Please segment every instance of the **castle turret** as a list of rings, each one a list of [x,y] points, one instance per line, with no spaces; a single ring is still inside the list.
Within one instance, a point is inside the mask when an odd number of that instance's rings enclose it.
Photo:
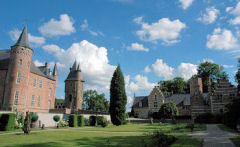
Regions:
[[[24,109],[26,105],[27,93],[27,86],[29,81],[29,77],[32,58],[33,51],[30,47],[29,44],[27,31],[27,27],[25,26],[19,38],[14,46],[11,46],[10,54],[10,58],[9,62],[7,75],[5,83],[6,87],[5,88],[3,109],[8,110],[15,111],[19,111],[24,110]]]
[[[57,80],[58,75],[57,70],[57,65],[56,62],[53,69],[53,73],[52,74],[55,80]]]
[[[70,108],[73,111],[75,111],[79,109],[82,109],[82,104],[83,90],[83,86],[84,82],[81,78],[81,73],[80,64],[77,65],[77,62],[75,61],[72,67],[71,69],[70,67],[70,73],[68,75],[67,79],[65,81],[65,104],[66,108]]]

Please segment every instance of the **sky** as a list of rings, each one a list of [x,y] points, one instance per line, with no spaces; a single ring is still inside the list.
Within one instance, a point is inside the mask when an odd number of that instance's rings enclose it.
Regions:
[[[119,63],[125,78],[125,84],[127,96],[127,110],[130,111],[134,93],[138,96],[143,95],[147,95],[160,80],[169,80],[179,76],[187,80],[193,75],[197,73],[197,65],[202,62],[207,61],[222,65],[229,76],[230,81],[234,83],[234,78],[237,68],[237,59],[240,55],[240,0],[137,0],[43,0],[39,1],[21,0],[9,0],[7,1],[0,1],[0,50],[7,49],[14,45],[20,34],[24,26],[27,25],[29,36],[30,46],[34,50],[33,61],[37,66],[43,65],[47,61],[52,69],[57,62],[59,78],[56,93],[56,98],[64,98],[64,81],[69,73],[69,69],[75,60],[79,63],[82,71],[83,80],[85,80],[84,90],[95,89],[100,93],[104,93],[109,100],[109,88],[112,75]]]

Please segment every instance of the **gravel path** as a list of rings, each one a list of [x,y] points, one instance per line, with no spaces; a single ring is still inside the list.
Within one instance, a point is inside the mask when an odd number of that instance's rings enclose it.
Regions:
[[[205,131],[198,131],[191,134],[190,135],[197,138],[203,138],[204,140],[203,147],[235,147],[235,146],[228,137],[237,136],[239,135],[234,133],[224,131],[220,129],[217,125],[213,124],[208,124],[207,126],[207,130]]]

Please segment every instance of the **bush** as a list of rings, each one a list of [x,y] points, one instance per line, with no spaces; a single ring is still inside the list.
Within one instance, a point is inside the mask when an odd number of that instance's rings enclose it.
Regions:
[[[198,123],[202,123],[200,124],[205,123],[222,123],[223,117],[223,115],[221,114],[204,113],[199,115],[198,115],[194,121]]]
[[[68,122],[64,120],[60,120],[59,123],[60,127],[64,127],[68,126]]]
[[[34,113],[33,113],[31,117],[31,122],[33,123],[37,121],[38,119],[38,115]]]
[[[109,123],[106,118],[104,118],[101,125],[103,127],[107,127]]]
[[[179,116],[175,116],[174,118],[177,120],[191,120],[191,115],[183,115]]]
[[[159,114],[158,112],[153,112],[152,115],[153,119],[160,119]]]
[[[156,131],[151,134],[150,135],[151,141],[151,145],[149,146],[160,147],[167,147],[171,145],[172,143],[176,141],[176,137],[168,135],[166,135],[164,134],[159,131]]]
[[[91,126],[95,126],[96,122],[96,116],[90,116],[89,119],[89,125]]]
[[[75,114],[71,114],[69,117],[69,127],[77,127],[78,123],[77,122],[77,115]]]
[[[193,130],[195,127],[194,123],[190,123],[186,125],[186,128],[188,128],[192,131],[190,132],[193,132]]]
[[[102,116],[97,116],[96,119],[97,119],[97,123],[98,125],[102,125],[105,118]]]
[[[84,122],[85,126],[89,126],[90,124],[89,123],[89,119],[84,118]]]
[[[54,115],[53,118],[54,121],[57,122],[60,120],[60,116],[58,115]]]
[[[162,105],[161,106],[159,110],[159,116],[160,118],[169,119],[173,119],[177,114],[178,116],[178,109],[175,103],[171,101],[169,101],[167,102]]]
[[[84,119],[83,115],[79,115],[77,116],[78,122],[78,126],[82,127],[83,125],[84,127]]]
[[[233,129],[236,129],[237,124],[240,124],[240,110],[239,112],[240,104],[240,100],[235,100],[233,104],[229,107],[229,112],[225,113],[224,116],[223,121],[224,119],[224,124]]]
[[[5,114],[2,114],[0,120],[0,130],[5,131],[9,131],[14,130],[15,126],[15,114],[13,113],[9,113]]]

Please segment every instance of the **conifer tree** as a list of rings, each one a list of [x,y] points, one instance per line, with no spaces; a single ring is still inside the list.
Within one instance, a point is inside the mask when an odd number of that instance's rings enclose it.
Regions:
[[[127,99],[125,89],[124,78],[120,68],[120,65],[118,65],[114,73],[111,81],[110,90],[110,106],[109,110],[111,118],[112,123],[115,125],[121,125],[125,123],[126,122],[125,117],[126,117],[125,113],[126,109]]]
[[[240,58],[238,58],[238,70],[237,70],[235,78],[237,83],[238,83],[238,87],[237,85],[238,90],[238,94],[239,96],[240,88]]]

